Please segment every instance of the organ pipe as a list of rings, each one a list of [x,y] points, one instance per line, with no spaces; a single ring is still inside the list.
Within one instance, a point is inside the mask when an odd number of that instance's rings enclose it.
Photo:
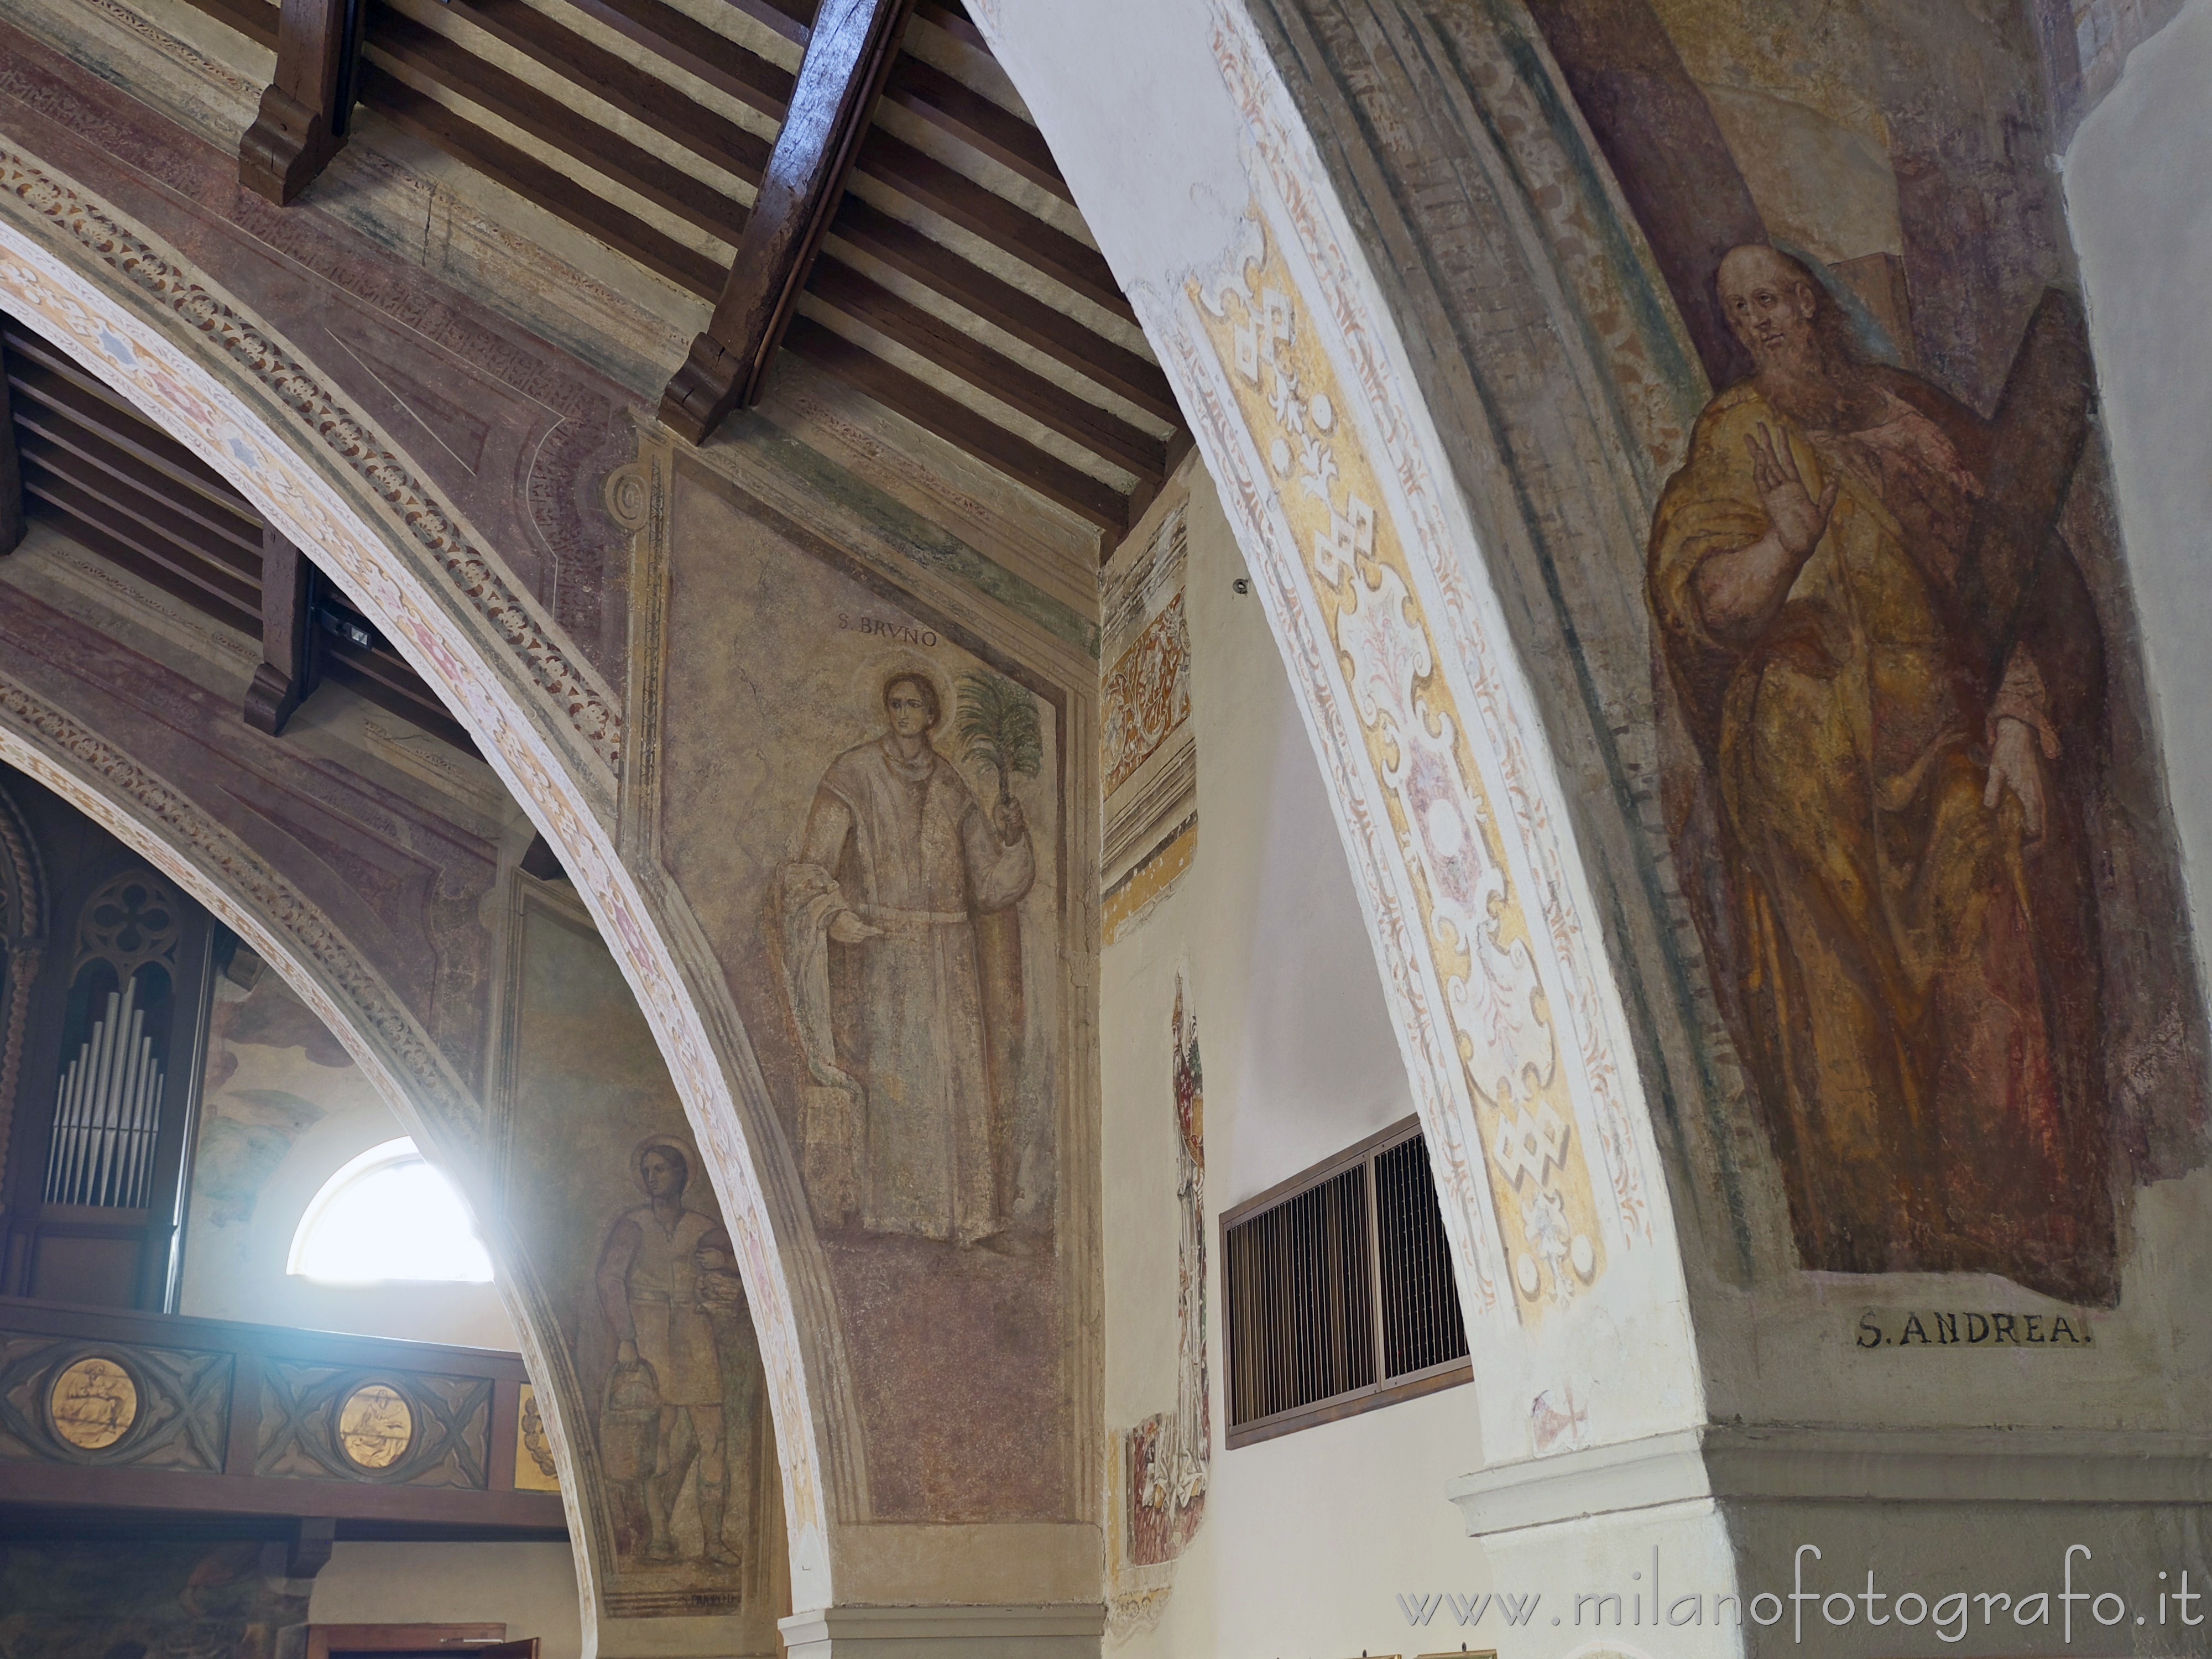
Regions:
[[[118,1208],[143,1207],[149,1188],[164,1081],[151,1035],[145,1030],[145,1011],[136,1003],[139,981],[134,975],[118,992],[109,992],[102,1012],[64,1073],[58,1086],[46,1195],[47,1202]]]

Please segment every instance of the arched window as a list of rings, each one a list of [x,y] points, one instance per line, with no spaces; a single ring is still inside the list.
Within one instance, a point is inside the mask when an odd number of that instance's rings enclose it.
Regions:
[[[345,1164],[324,1184],[305,1212],[290,1249],[288,1273],[324,1282],[363,1284],[392,1280],[488,1283],[494,1278],[490,1260],[459,1195],[444,1176],[424,1160],[410,1139],[400,1138],[374,1147]]]

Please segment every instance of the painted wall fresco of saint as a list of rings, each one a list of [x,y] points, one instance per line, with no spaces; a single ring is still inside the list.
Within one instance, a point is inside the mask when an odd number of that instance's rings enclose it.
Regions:
[[[614,962],[564,884],[541,884],[519,878],[509,925],[511,1010],[504,1024],[500,1093],[507,1127],[504,1185],[507,1221],[520,1238],[563,1347],[554,1364],[565,1375],[569,1450],[582,1463],[581,1498],[597,1511],[605,1613],[616,1619],[711,1615],[728,1620],[734,1651],[771,1652],[783,1594],[780,1490],[760,1358],[732,1243],[660,1054]]]
[[[669,488],[660,840],[665,863],[715,947],[771,1088],[836,1297],[865,1450],[867,1515],[876,1521],[1059,1519],[1073,1513],[1061,1201],[1068,980],[1066,713],[1051,683],[845,553],[748,506],[744,493],[698,467],[678,465]]]
[[[1648,236],[1714,389],[1652,513],[1648,556],[1656,689],[1671,738],[1662,780],[1671,849],[1685,874],[1713,991],[1747,1070],[1804,1267],[1842,1272],[1982,1271],[2077,1304],[2118,1300],[2127,1188],[2183,1167],[2204,1095],[2200,1010],[2143,679],[2095,410],[2095,380],[2049,154],[2054,66],[2027,9],[1987,15],[1872,1],[1815,9],[1724,0],[1534,5]],[[1595,42],[1595,11],[1652,48],[1631,73]]]
[[[1206,1337],[1208,1301],[1206,1237],[1203,1072],[1195,1014],[1182,973],[1177,972],[1170,1035],[1170,1098],[1175,1123],[1178,1209],[1176,1400],[1173,1411],[1157,1413],[1127,1432],[1127,1560],[1138,1567],[1170,1563],[1182,1553],[1202,1521],[1211,1474],[1210,1388]]]

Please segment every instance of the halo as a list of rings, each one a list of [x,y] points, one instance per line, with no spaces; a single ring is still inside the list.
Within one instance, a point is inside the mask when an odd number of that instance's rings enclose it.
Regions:
[[[682,1138],[666,1134],[653,1134],[640,1141],[634,1149],[630,1160],[634,1176],[642,1187],[643,1182],[642,1161],[647,1152],[656,1148],[665,1148],[674,1152],[681,1157],[686,1171],[686,1188],[699,1171],[699,1159],[696,1150]]]
[[[953,678],[945,669],[911,648],[894,648],[870,657],[858,670],[850,684],[850,698],[863,728],[878,735],[887,728],[881,693],[885,683],[896,678],[909,676],[927,681],[938,693],[940,718],[929,732],[933,744],[943,737],[956,718],[958,702]]]

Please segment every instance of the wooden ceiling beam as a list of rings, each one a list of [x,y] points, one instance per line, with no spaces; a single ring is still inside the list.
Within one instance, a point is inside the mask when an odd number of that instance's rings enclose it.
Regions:
[[[20,456],[43,456],[52,451],[65,452],[79,463],[131,487],[159,505],[178,532],[197,540],[252,553],[259,547],[256,521],[215,501],[165,469],[116,441],[107,426],[72,415],[58,399],[46,401],[19,382],[11,387],[13,429]]]
[[[816,9],[810,0],[730,0],[734,8],[767,27],[791,42],[804,47],[809,37]]]
[[[661,0],[569,0],[575,9],[695,77],[777,121],[785,118],[795,82],[792,74]]]
[[[783,343],[787,349],[864,392],[894,412],[1103,530],[1118,533],[1126,520],[1126,502],[1120,492],[1036,446],[808,317],[793,316]]]
[[[46,491],[50,484],[75,493],[68,504],[136,540],[143,535],[156,538],[179,559],[196,562],[207,585],[240,603],[252,605],[252,584],[258,577],[259,550],[248,559],[230,544],[204,536],[195,536],[167,514],[160,500],[151,499],[64,450],[46,447],[23,450],[27,488]],[[85,504],[96,503],[100,511],[92,514]]]
[[[0,442],[19,459],[27,513],[52,525],[80,549],[241,635],[261,640],[263,658],[240,710],[247,724],[277,732],[326,671],[367,698],[466,752],[476,752],[468,737],[409,665],[357,619],[335,592],[323,589],[309,562],[234,489],[121,398],[9,318],[0,318]],[[353,645],[323,625],[327,611],[368,641]]]
[[[697,337],[660,400],[662,421],[695,443],[703,442],[734,407],[757,400],[764,374],[789,323],[830,218],[834,215],[901,40],[911,0],[822,0],[768,169],[708,327]]]
[[[952,325],[914,305],[835,258],[825,255],[817,264],[808,292],[842,313],[1048,428],[1075,442],[1121,471],[1157,483],[1164,475],[1164,447],[1162,441],[1000,354]]]
[[[246,618],[242,629],[251,634],[258,630],[258,599],[253,586],[118,508],[112,501],[42,465],[26,469],[26,495],[44,501],[80,524],[98,528],[106,538],[132,549],[141,559],[234,614]]]
[[[926,285],[1024,343],[1064,363],[1104,388],[1170,425],[1181,422],[1181,412],[1164,373],[1151,361],[1101,336],[1060,309],[962,258],[923,233],[849,193],[831,227],[832,234],[886,265]]]
[[[427,685],[402,659],[383,644],[365,648],[327,633],[319,647],[324,653],[318,679],[339,684],[374,705],[400,716],[465,754],[480,755],[467,731],[429,691]]]
[[[390,73],[372,64],[364,66],[363,99],[372,108],[490,179],[702,298],[711,298],[722,284],[722,265],[598,196],[592,190],[487,131]]]
[[[281,5],[275,0],[195,0],[201,8],[270,51],[277,51],[280,36]]]
[[[1135,316],[1103,256],[1075,237],[1056,228],[948,165],[878,128],[868,134],[859,160],[860,170],[1047,276],[1116,317],[1134,324]]]
[[[221,475],[174,441],[157,432],[131,404],[41,340],[9,329],[5,335],[10,386],[57,415],[99,434],[102,439],[241,520],[243,526],[257,532],[260,518]]]
[[[258,612],[215,592],[179,572],[174,564],[143,551],[136,542],[110,534],[100,520],[85,518],[70,509],[41,497],[46,504],[39,517],[56,524],[65,536],[97,557],[135,576],[204,615],[249,638],[258,634]]]
[[[447,9],[582,90],[690,150],[709,163],[757,187],[765,170],[771,143],[559,23],[524,0],[447,0]]]
[[[170,528],[200,543],[214,542],[251,552],[258,545],[240,520],[214,509],[158,471],[108,443],[92,432],[60,419],[26,398],[26,407],[15,413],[16,441],[21,456],[44,458],[51,452],[66,453],[82,465],[137,490],[173,520]]]
[[[787,71],[661,0],[569,0],[576,8],[678,67],[776,120],[786,119],[795,80]],[[910,55],[898,58],[884,85],[884,95],[1073,205],[1073,198],[1041,133],[1029,122],[938,68]],[[768,0],[732,1],[757,19],[763,12],[793,25],[786,37],[805,45],[811,33]]]
[[[987,57],[994,57],[988,43],[972,21],[957,7],[942,3],[940,0],[918,0],[916,15],[971,49]]]
[[[574,106],[474,57],[457,43],[381,5],[371,51],[454,93],[629,191],[729,243],[737,242],[747,214],[744,205],[690,173],[593,121],[580,118]]]
[[[448,10],[537,63],[750,184],[759,185],[771,149],[767,141],[557,23],[524,0],[448,0]],[[837,234],[846,234],[846,220],[872,215],[888,222],[874,240],[904,243],[896,257],[879,256],[964,304],[956,287],[989,296],[971,308],[994,319],[1020,313],[1022,325],[1008,331],[1096,378],[1100,384],[1170,422],[1180,418],[1164,375],[1142,358],[1108,342],[1060,312],[969,264],[926,237],[848,197],[840,209]],[[584,9],[623,21],[630,37],[702,74],[702,77],[742,95],[748,90],[731,69],[740,49],[657,0],[588,0]],[[1015,117],[1005,117],[1020,133],[1000,135],[1008,166],[1016,150],[1028,151],[1024,177],[1047,168],[1059,180],[1040,134]],[[957,89],[957,83],[909,57],[891,72],[895,88],[919,69]],[[1036,245],[1026,227],[994,222],[1000,234]],[[756,99],[757,106],[780,117],[787,101],[782,96]],[[387,9],[380,7],[372,45],[385,45]],[[961,209],[970,222],[982,222],[982,209],[973,204]],[[675,40],[685,30],[695,46],[679,54]],[[707,64],[703,52],[722,52],[720,70]],[[915,242],[940,249],[933,261]],[[937,269],[927,276],[917,268],[926,259]],[[555,141],[578,154],[565,135]],[[574,127],[573,110],[562,125]]]
[[[16,428],[12,414],[6,348],[0,343],[0,556],[11,551],[21,542],[27,530],[24,489],[17,445]]]
[[[362,0],[282,0],[274,79],[263,93],[257,115],[240,142],[239,174],[241,185],[281,205],[290,202],[315,179],[343,143],[354,96],[365,5]]]
[[[899,60],[885,86],[884,99],[909,109],[959,138],[993,160],[1073,205],[1073,197],[1039,130],[994,101],[925,61],[908,54]]]

